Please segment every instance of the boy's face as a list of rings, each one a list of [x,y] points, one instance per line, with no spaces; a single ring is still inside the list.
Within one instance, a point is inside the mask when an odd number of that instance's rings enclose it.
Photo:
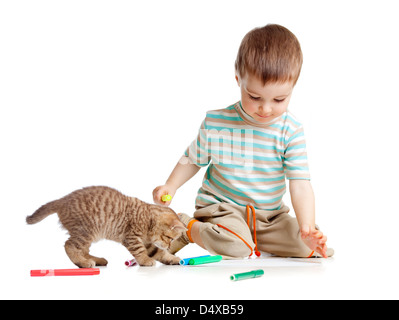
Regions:
[[[259,122],[267,123],[283,114],[287,110],[288,106],[294,86],[292,82],[278,83],[268,83],[265,85],[256,77],[248,74],[243,77],[236,76],[237,82],[241,90],[241,103],[244,110],[247,114]]]

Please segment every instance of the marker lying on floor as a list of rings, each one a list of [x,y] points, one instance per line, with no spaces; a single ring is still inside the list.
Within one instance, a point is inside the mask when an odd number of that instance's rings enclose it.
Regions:
[[[93,275],[99,275],[100,273],[100,269],[98,268],[81,268],[79,269],[51,269],[35,270],[31,270],[30,273],[31,277],[56,276],[72,276]]]
[[[222,256],[220,255],[215,255],[217,256],[213,256],[203,257],[193,258],[189,260],[189,265],[197,265],[209,263],[218,262],[222,260]]]
[[[264,271],[261,269],[257,270],[256,270],[248,272],[236,274],[234,274],[230,276],[230,280],[235,281],[243,280],[247,279],[260,277],[264,275]]]
[[[125,261],[125,265],[128,267],[134,266],[137,265],[137,261],[134,259],[130,260]]]
[[[188,258],[180,260],[179,264],[182,265],[188,265],[190,260],[193,259],[201,258],[206,257],[210,257],[210,255],[205,255],[203,256]]]

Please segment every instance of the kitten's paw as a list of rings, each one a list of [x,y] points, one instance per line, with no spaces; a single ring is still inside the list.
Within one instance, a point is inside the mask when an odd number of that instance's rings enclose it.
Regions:
[[[179,265],[181,259],[178,257],[172,255],[167,258],[162,259],[162,261],[159,261],[167,265]]]
[[[169,264],[174,265],[179,265],[179,264],[181,260],[179,257],[175,256],[174,255],[173,260],[172,258]]]
[[[143,258],[139,260],[136,259],[140,266],[155,266],[156,262],[154,259],[150,258]]]
[[[107,266],[108,262],[106,259],[102,258],[97,258],[96,261],[96,266]]]
[[[82,262],[81,262],[77,264],[76,265],[80,268],[94,268],[96,266],[96,262],[93,260],[87,260]]]

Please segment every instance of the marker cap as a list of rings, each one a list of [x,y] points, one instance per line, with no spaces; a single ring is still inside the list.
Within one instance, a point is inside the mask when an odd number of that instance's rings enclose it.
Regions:
[[[172,196],[170,195],[163,195],[161,198],[163,202],[167,202],[172,200]]]

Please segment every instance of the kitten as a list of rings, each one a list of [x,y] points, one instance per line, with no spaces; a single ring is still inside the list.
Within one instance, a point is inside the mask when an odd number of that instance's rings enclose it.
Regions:
[[[89,254],[90,243],[105,239],[112,240],[123,244],[135,258],[140,266],[155,266],[155,259],[165,264],[179,264],[180,259],[168,252],[171,242],[181,236],[187,230],[173,210],[169,208],[146,203],[136,198],[126,196],[111,188],[105,187],[88,187],[74,192],[58,200],[47,203],[40,208],[32,215],[26,218],[27,224],[36,224],[51,214],[57,213],[62,225],[69,233],[70,237],[65,244],[66,253],[74,264],[82,268],[88,268],[96,266],[104,266],[108,263],[106,259],[94,257]]]

